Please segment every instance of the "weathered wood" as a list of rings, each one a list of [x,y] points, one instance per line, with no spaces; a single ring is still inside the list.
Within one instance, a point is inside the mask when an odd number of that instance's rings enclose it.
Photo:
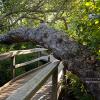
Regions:
[[[47,63],[42,65],[38,67],[24,73],[18,76],[13,79],[12,78],[12,82],[13,82],[19,79],[20,78],[21,78],[29,74],[36,72],[36,71],[41,69],[48,65],[49,64],[51,63],[49,62]]]
[[[35,62],[43,59],[47,57],[48,59],[48,56],[44,56],[37,58],[30,61],[24,62],[25,63],[16,64],[15,67],[16,68],[28,65]]]
[[[48,62],[50,62],[50,55],[48,58]]]
[[[11,51],[3,54],[0,54],[0,60],[4,60],[8,58],[12,57],[16,55],[29,54],[34,52],[38,52],[45,51],[48,49],[42,48],[33,48],[35,49],[22,50]]]
[[[64,67],[63,70],[63,85],[66,85],[66,67]]]
[[[45,64],[31,70],[20,75],[14,78],[5,84],[1,87],[0,86],[0,91],[1,91],[8,86],[17,80],[22,78],[26,76],[27,75],[32,74],[30,73],[34,73],[39,70],[40,70],[49,64],[51,63],[49,62]]]
[[[52,73],[57,66],[58,66],[59,62],[60,61],[56,61],[48,65],[44,68],[35,76],[33,78],[20,88],[15,91],[14,92],[11,96],[10,96],[5,100],[30,100],[31,98],[37,91],[45,82]]]
[[[52,77],[52,96],[51,100],[57,100],[57,95],[58,83],[58,68],[57,66],[54,70]]]
[[[12,52],[6,52],[8,53],[0,54],[0,60],[4,60],[8,58],[13,57],[12,54],[13,56]]]
[[[41,57],[41,52],[38,52],[38,58]],[[38,59],[38,66],[40,66],[40,63]]]
[[[64,67],[62,62],[61,61],[58,67],[58,74],[59,72],[58,77],[58,86],[57,95],[57,99],[58,99],[61,92],[62,87],[61,83],[62,85],[63,77],[63,69]]]
[[[10,59],[12,59],[12,70],[13,72],[12,71],[13,77],[14,79],[15,77],[15,56],[14,56]]]

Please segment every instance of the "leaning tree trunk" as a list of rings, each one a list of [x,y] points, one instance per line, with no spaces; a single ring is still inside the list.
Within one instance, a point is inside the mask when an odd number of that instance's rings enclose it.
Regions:
[[[98,79],[100,78],[100,74],[99,72],[100,68],[99,67],[100,61],[97,61],[95,56],[90,52],[90,50],[85,47],[81,45],[80,45],[73,40],[68,37],[64,32],[55,30],[55,29],[50,28],[45,25],[39,25],[41,26],[36,29],[24,28],[20,28],[15,30],[9,31],[7,34],[3,35],[0,36],[0,43],[10,44],[14,43],[30,41],[34,43],[34,42],[43,46],[48,49],[52,50],[53,53],[56,58],[63,61],[65,67],[66,65],[67,69],[76,74],[80,77],[88,87],[88,88],[92,94],[96,97],[96,100],[100,100],[100,86],[99,82],[92,80]]]

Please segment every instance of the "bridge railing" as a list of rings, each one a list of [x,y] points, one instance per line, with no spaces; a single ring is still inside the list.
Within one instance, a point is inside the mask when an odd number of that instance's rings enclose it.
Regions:
[[[48,58],[49,61],[49,56],[44,56],[34,59],[30,61],[25,62],[18,64],[16,64],[16,56],[21,55],[23,55],[37,52],[39,53],[43,51],[47,51],[47,49],[43,48],[33,48],[35,49],[21,50],[12,51],[2,54],[0,54],[0,61],[10,58],[11,58],[12,62],[11,68],[12,66],[12,71],[13,75],[12,73],[14,79],[15,77],[15,70],[16,68],[28,65],[37,61],[39,61],[45,58]]]
[[[31,100],[31,99],[36,92],[41,88],[51,75],[52,77],[52,96],[51,100],[57,100],[58,98],[58,89],[59,91],[58,84],[58,76],[59,78],[58,71],[58,65],[59,67],[60,62],[59,60],[55,60],[52,62],[46,63],[46,64],[42,66],[40,71],[31,79],[27,82],[21,87],[18,89],[5,100]],[[0,56],[0,60],[4,60],[10,58],[12,59],[13,75],[13,77],[15,80],[12,81],[15,81],[16,79],[15,76],[15,68],[21,67],[27,65],[28,65],[34,62],[41,60],[45,57],[48,57],[48,60],[50,60],[50,56],[44,56],[37,58],[33,60],[18,64],[17,65],[15,61],[16,55],[18,55],[27,54],[35,52],[40,52],[45,51],[48,49],[40,48],[33,48],[35,49],[23,50],[11,51],[7,53],[1,54]],[[61,67],[60,72],[61,70],[63,71],[62,76],[63,74],[63,80],[65,76],[65,72],[64,74],[65,70],[64,71],[63,66],[60,66],[59,68]],[[35,69],[31,72],[35,72],[35,70],[39,70],[40,66],[38,69]],[[26,72],[25,74],[27,74]]]
[[[31,99],[36,92],[40,89],[40,87],[44,85],[44,84],[51,75],[52,75],[52,99],[50,100],[57,100],[57,96],[58,86],[57,88],[58,84],[57,86],[58,82],[57,84],[58,80],[58,66],[60,61],[57,61],[50,63],[43,68],[42,67],[42,71],[41,69],[38,74],[37,74],[30,80],[20,88],[17,90],[11,95],[6,99],[9,100],[31,100]]]

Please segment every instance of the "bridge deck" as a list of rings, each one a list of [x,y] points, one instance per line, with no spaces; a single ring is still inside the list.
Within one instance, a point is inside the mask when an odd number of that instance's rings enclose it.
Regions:
[[[31,70],[31,71],[24,74],[16,78],[16,79],[9,82],[4,86],[2,87],[4,88],[0,88],[0,100],[5,100],[19,88],[21,87],[26,83],[32,78],[40,71],[43,70],[41,69],[50,63],[46,63],[46,64],[36,69]],[[52,84],[51,83],[51,79],[49,79],[43,87],[42,85],[42,88],[35,94],[31,100],[50,100],[51,94],[50,95],[51,91],[51,88]],[[59,72],[60,72],[63,66],[60,64],[58,68],[59,68]],[[58,78],[59,80],[59,75]]]
[[[32,78],[43,68],[43,65],[40,69],[36,70],[35,69],[35,73],[34,70],[31,71],[26,74],[22,77],[20,77],[14,81],[8,83],[6,87],[5,85],[2,89],[1,87],[0,94],[0,100],[4,100],[10,95],[15,92],[13,91],[16,90],[18,88],[19,88]]]

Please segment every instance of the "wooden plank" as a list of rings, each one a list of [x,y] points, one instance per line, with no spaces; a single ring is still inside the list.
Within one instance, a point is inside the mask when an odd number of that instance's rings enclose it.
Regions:
[[[37,58],[41,57],[41,52],[38,52],[38,56],[37,54],[38,57]],[[40,66],[40,63],[38,59],[38,66]]]
[[[55,62],[51,63],[44,68],[36,75],[24,85],[20,88],[14,91],[13,90],[13,94],[9,96],[6,100],[30,100],[31,98],[37,91],[45,82],[48,78],[48,76],[49,78],[55,68],[57,67],[60,61],[58,61],[56,60]]]
[[[11,84],[13,84],[14,81],[15,83],[15,81],[20,79],[21,78],[25,77],[27,75],[35,72],[42,69],[43,68],[49,64],[51,63],[49,62],[45,64],[31,70],[20,75],[14,78],[5,84],[1,87],[0,86],[0,91],[1,91],[5,88]]]
[[[8,58],[12,57],[16,55],[29,54],[30,53],[37,52],[46,51],[48,49],[42,48],[33,48],[35,49],[22,50],[11,51],[3,54],[0,54],[0,60],[4,60]]]
[[[12,82],[13,82],[27,75],[35,72],[45,67],[49,64],[51,63],[49,62],[47,63],[42,65],[38,67],[24,73],[18,76],[13,79],[12,78]]]
[[[7,59],[8,58],[12,57],[13,53],[11,52],[6,52],[8,53],[0,54],[0,61],[3,60]]]
[[[13,55],[18,55],[27,54],[35,52],[39,52],[47,50],[48,49],[42,48],[34,48],[34,49],[22,50],[20,50],[14,51]]]
[[[15,65],[15,69],[16,68],[28,65],[35,62],[43,59],[47,57],[48,59],[48,56],[44,56],[37,58],[33,60],[22,63],[18,64]]]
[[[58,74],[59,72],[58,77],[58,85],[57,96],[57,100],[58,100],[59,97],[61,92],[62,87],[61,83],[62,85],[63,77],[63,70],[64,66],[62,62],[61,61],[58,67]]]

